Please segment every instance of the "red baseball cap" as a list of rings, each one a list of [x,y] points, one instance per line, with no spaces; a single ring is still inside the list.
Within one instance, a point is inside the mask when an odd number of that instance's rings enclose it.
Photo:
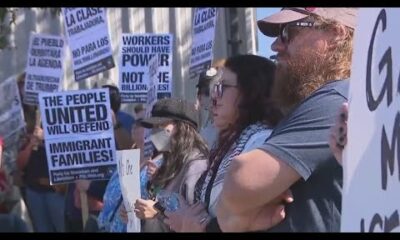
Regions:
[[[310,16],[315,15],[319,16],[325,19],[333,20],[337,22],[353,29],[355,28],[357,19],[358,8],[329,8],[307,7],[303,8],[296,7],[284,8],[279,12],[269,16],[261,20],[257,21],[258,29],[265,35],[271,37],[277,37],[279,34],[279,25],[301,20]]]

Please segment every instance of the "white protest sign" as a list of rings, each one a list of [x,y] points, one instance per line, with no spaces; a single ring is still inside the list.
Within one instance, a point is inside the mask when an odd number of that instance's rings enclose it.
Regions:
[[[189,70],[190,78],[193,79],[196,75],[210,67],[213,57],[213,47],[214,43],[215,29],[217,18],[217,8],[196,8],[194,16],[192,34],[192,46],[190,60],[190,66]]]
[[[171,97],[172,89],[173,40],[173,34],[147,34],[122,34],[119,64],[119,86],[122,102],[127,103],[146,103],[146,97],[148,89],[148,67],[150,59],[156,54],[160,54],[160,62],[157,89],[157,97],[158,99]]]
[[[38,94],[41,92],[58,92],[62,87],[64,51],[64,40],[62,37],[42,34],[31,33],[30,38],[27,63],[26,68],[25,94],[24,101],[26,104],[33,105],[38,105]]]
[[[131,149],[129,150],[125,150],[117,151],[118,167],[118,171],[119,179],[121,190],[123,197],[124,205],[128,215],[127,232],[140,232],[140,219],[137,218],[134,212],[134,204],[137,199],[141,198],[140,191],[140,149]]]
[[[351,74],[349,102],[348,141],[344,155],[344,182],[343,189],[341,231],[346,232],[399,232],[400,186],[400,39],[399,31],[400,9],[390,8],[366,8],[360,10],[357,28],[355,32],[353,62]]]
[[[157,101],[157,94],[156,96],[157,88],[157,83],[159,72],[159,66],[160,60],[159,62],[160,55],[157,54],[156,56],[152,58],[149,62],[149,86],[147,94],[147,100],[146,105],[145,118],[147,118],[151,117],[151,112],[154,105]],[[144,154],[144,158],[147,159],[151,158],[153,151],[154,151],[154,147],[149,138],[151,133],[151,129],[145,129],[144,134],[144,150],[143,148]]]
[[[39,99],[41,115],[45,137],[45,142],[50,180],[51,184],[55,184],[69,182],[80,179],[96,180],[97,179],[109,179],[111,176],[116,163],[114,135],[108,89],[96,89],[90,90],[71,91],[54,93],[41,93]]]
[[[1,94],[0,107],[0,135],[5,139],[25,126],[25,122],[18,87],[15,76],[13,76],[4,81],[0,83],[0,90]]]
[[[62,8],[62,12],[64,17],[64,23],[68,40],[69,47],[72,53],[74,75],[76,82],[115,67],[115,64],[112,55],[111,40],[109,34],[105,8]]]

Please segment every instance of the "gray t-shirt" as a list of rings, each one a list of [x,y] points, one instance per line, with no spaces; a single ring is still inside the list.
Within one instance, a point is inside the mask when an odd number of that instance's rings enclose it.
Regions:
[[[330,82],[319,89],[301,103],[283,120],[276,127],[261,149],[277,157],[297,171],[302,178],[290,187],[295,201],[286,207],[286,217],[283,222],[268,231],[274,232],[338,232],[340,228],[341,204],[342,174],[342,168],[335,159],[329,147],[329,138],[330,128],[334,123],[340,107],[347,99],[349,81],[345,80]]]

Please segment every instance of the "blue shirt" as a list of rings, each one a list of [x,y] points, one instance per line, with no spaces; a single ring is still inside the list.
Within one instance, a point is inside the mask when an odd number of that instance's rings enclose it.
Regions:
[[[117,120],[121,123],[123,128],[126,129],[131,134],[132,126],[135,122],[135,119],[129,114],[123,111],[118,111],[117,116],[116,115]]]
[[[292,167],[302,178],[290,187],[295,201],[285,207],[286,217],[282,222],[270,230],[276,232],[340,232],[341,202],[342,176],[342,167],[338,164],[329,147],[329,139],[330,129],[334,124],[341,105],[347,100],[349,81],[344,80],[330,82],[313,93],[296,107],[285,119],[281,121],[260,149],[266,151]]]
[[[118,171],[115,171],[108,184],[105,191],[103,199],[103,204],[104,202],[103,208],[98,217],[98,221],[99,229],[102,229],[102,231],[111,232],[126,232],[126,224],[122,220],[119,213],[119,209],[122,202],[119,200],[122,196],[119,179]]]

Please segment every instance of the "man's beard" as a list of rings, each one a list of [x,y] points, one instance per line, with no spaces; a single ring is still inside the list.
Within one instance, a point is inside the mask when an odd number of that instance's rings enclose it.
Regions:
[[[285,113],[294,107],[331,79],[326,79],[326,72],[330,70],[330,65],[325,57],[318,53],[309,51],[309,52],[299,54],[295,57],[288,59],[285,66],[278,63],[276,73],[276,78],[274,82],[273,95],[273,99],[277,100],[278,105]]]

